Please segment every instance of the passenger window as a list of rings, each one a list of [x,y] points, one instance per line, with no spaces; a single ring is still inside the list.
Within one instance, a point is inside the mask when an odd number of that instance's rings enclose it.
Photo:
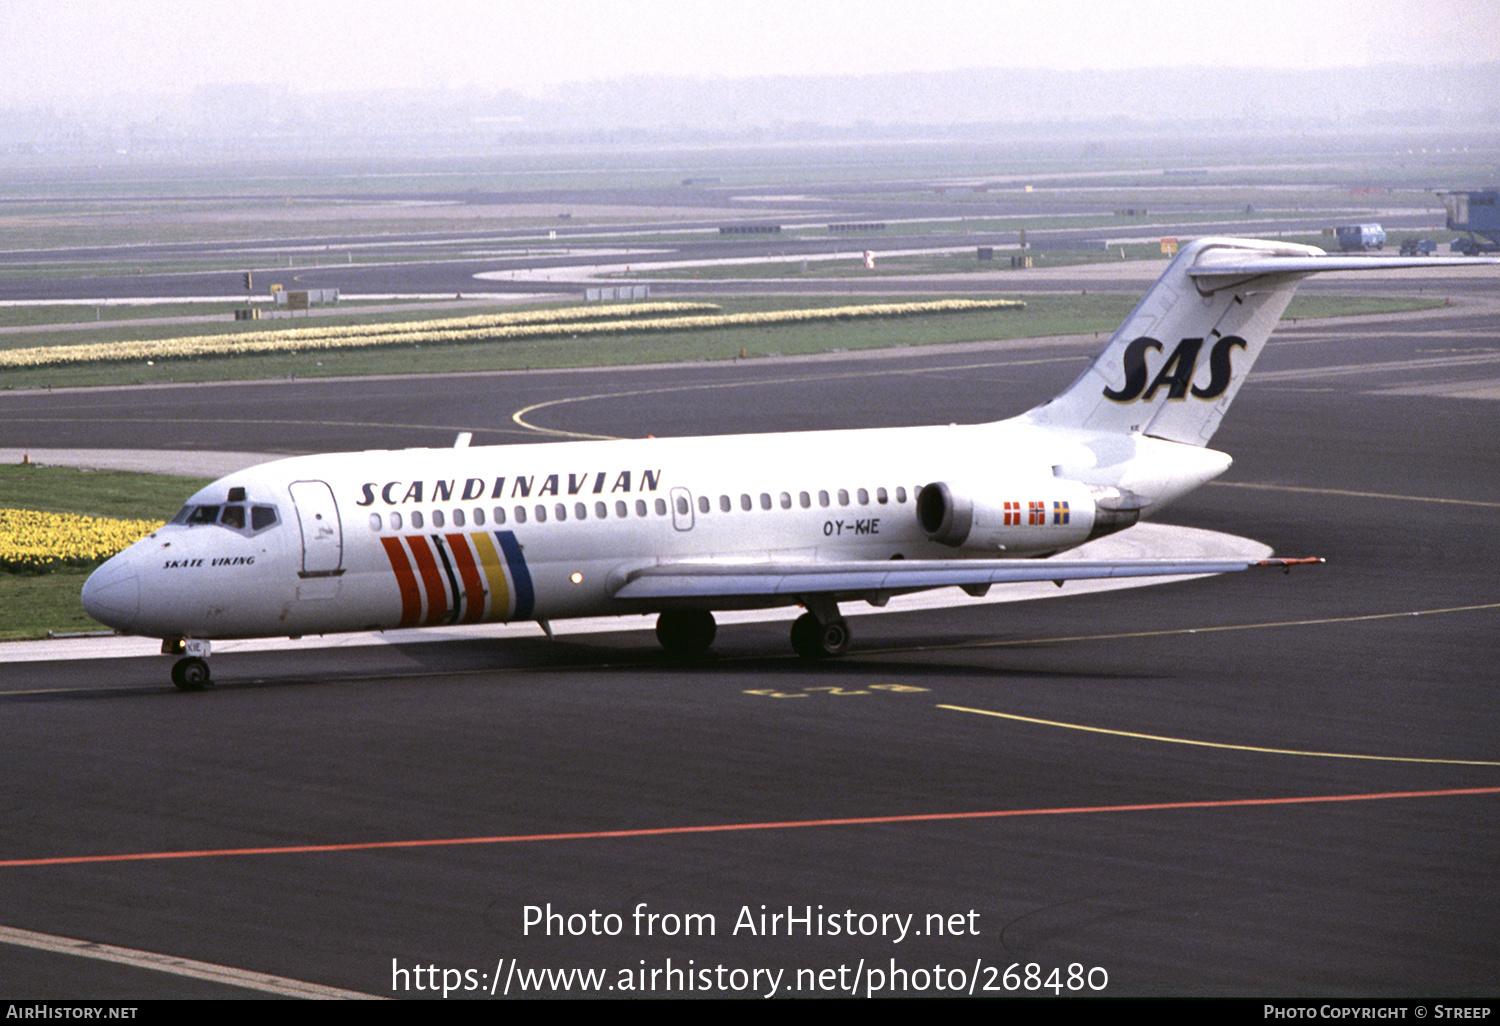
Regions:
[[[524,506],[519,506],[514,508],[514,516],[516,524],[522,524],[526,523],[526,511]]]
[[[700,512],[706,514],[710,512],[711,506],[711,502],[707,496],[700,496],[698,502]]]
[[[433,527],[437,529],[444,527],[445,523],[444,514],[442,510],[434,510],[432,513],[432,519]]]
[[[818,498],[819,506],[825,508],[830,505],[830,498],[829,493],[825,490],[820,490],[818,493]]]
[[[565,504],[561,503],[556,503],[554,508],[556,520],[560,522],[566,521],[567,517],[567,509]]]
[[[413,511],[410,515],[410,520],[412,528],[418,530],[422,529],[424,524],[423,515],[420,511]]]
[[[839,506],[848,506],[850,501],[849,494],[846,489],[839,489],[837,493]]]
[[[790,509],[792,506],[792,500],[790,494],[786,492],[782,492],[779,497],[780,501],[780,505],[782,509]]]
[[[483,526],[485,523],[485,515],[482,508],[475,508],[473,511],[473,522],[475,527]]]
[[[587,508],[585,503],[581,502],[576,502],[574,510],[576,520],[585,520],[587,516]]]
[[[452,514],[452,520],[454,528],[462,528],[465,524],[465,515],[462,509],[455,509]]]
[[[799,503],[802,508],[806,509],[811,507],[811,498],[808,492],[803,491],[799,493]]]
[[[880,504],[886,504],[888,501],[888,493],[884,487],[879,487],[876,491],[876,501]]]
[[[504,525],[506,522],[506,512],[503,507],[496,506],[493,510],[493,517],[496,525]]]
[[[547,516],[545,505],[539,504],[535,508],[535,521],[538,523],[542,523],[546,522]]]
[[[902,487],[898,486],[896,490],[896,500],[898,504],[903,504],[907,501],[906,496],[906,490]]]
[[[605,519],[607,516],[607,512],[608,508],[606,503],[602,501],[597,501],[595,504],[595,514],[598,519]]]
[[[678,515],[686,516],[690,511],[690,507],[687,498],[679,495],[675,501],[676,511]]]
[[[772,507],[772,501],[769,493],[760,493],[760,505],[762,510],[770,510]]]
[[[647,516],[647,505],[644,499],[637,499],[635,502],[635,509],[637,517],[643,517]]]
[[[656,498],[654,502],[656,514],[660,516],[666,515],[668,511],[666,501],[661,498]]]
[[[400,513],[393,511],[390,515],[390,521],[392,530],[399,531],[402,527],[402,517]]]
[[[857,491],[857,500],[860,505],[867,505],[869,502],[869,492],[864,488],[859,488]]]
[[[751,497],[747,494],[741,494],[741,506],[744,511],[749,511],[753,509]]]
[[[378,532],[383,529],[383,523],[381,515],[377,513],[371,513],[369,516],[369,526],[372,531]]]
[[[615,507],[616,515],[621,518],[624,518],[628,516],[628,508],[627,503],[623,500],[616,500]]]
[[[721,495],[719,500],[720,510],[726,513],[731,512],[732,508],[732,503],[730,497],[727,495]]]

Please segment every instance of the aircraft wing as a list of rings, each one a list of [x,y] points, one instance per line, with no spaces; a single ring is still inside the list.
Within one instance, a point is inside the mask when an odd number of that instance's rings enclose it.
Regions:
[[[1068,560],[904,560],[844,562],[683,562],[655,564],[628,572],[613,597],[630,600],[741,598],[755,596],[792,598],[800,595],[897,593],[951,586],[972,588],[1004,583],[1133,577],[1217,574],[1259,567],[1283,567],[1324,562],[1317,558],[1248,560],[1214,559]]]

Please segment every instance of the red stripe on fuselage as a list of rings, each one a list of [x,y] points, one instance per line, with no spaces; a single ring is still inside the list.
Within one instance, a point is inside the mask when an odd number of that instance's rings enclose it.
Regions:
[[[421,594],[409,560],[398,537],[382,537],[381,540],[397,580],[402,602],[401,620],[399,626],[405,627],[417,624],[421,615]]]
[[[447,595],[444,576],[438,567],[427,535],[407,536],[406,541],[420,574],[427,601],[427,613],[423,625],[432,625],[442,622],[448,612]]]

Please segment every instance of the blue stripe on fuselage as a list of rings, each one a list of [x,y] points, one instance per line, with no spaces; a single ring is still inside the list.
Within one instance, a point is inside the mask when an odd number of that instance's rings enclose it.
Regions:
[[[517,542],[514,533],[509,531],[501,531],[494,532],[510,572],[514,594],[514,611],[511,618],[522,620],[531,618],[534,607],[534,588],[520,546]]]

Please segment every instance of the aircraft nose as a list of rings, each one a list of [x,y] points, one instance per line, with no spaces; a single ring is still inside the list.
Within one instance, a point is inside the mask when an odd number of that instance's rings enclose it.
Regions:
[[[82,604],[90,616],[102,623],[122,631],[128,630],[134,622],[139,612],[140,591],[138,577],[134,567],[118,556],[107,561],[89,576],[83,587],[81,595]]]

